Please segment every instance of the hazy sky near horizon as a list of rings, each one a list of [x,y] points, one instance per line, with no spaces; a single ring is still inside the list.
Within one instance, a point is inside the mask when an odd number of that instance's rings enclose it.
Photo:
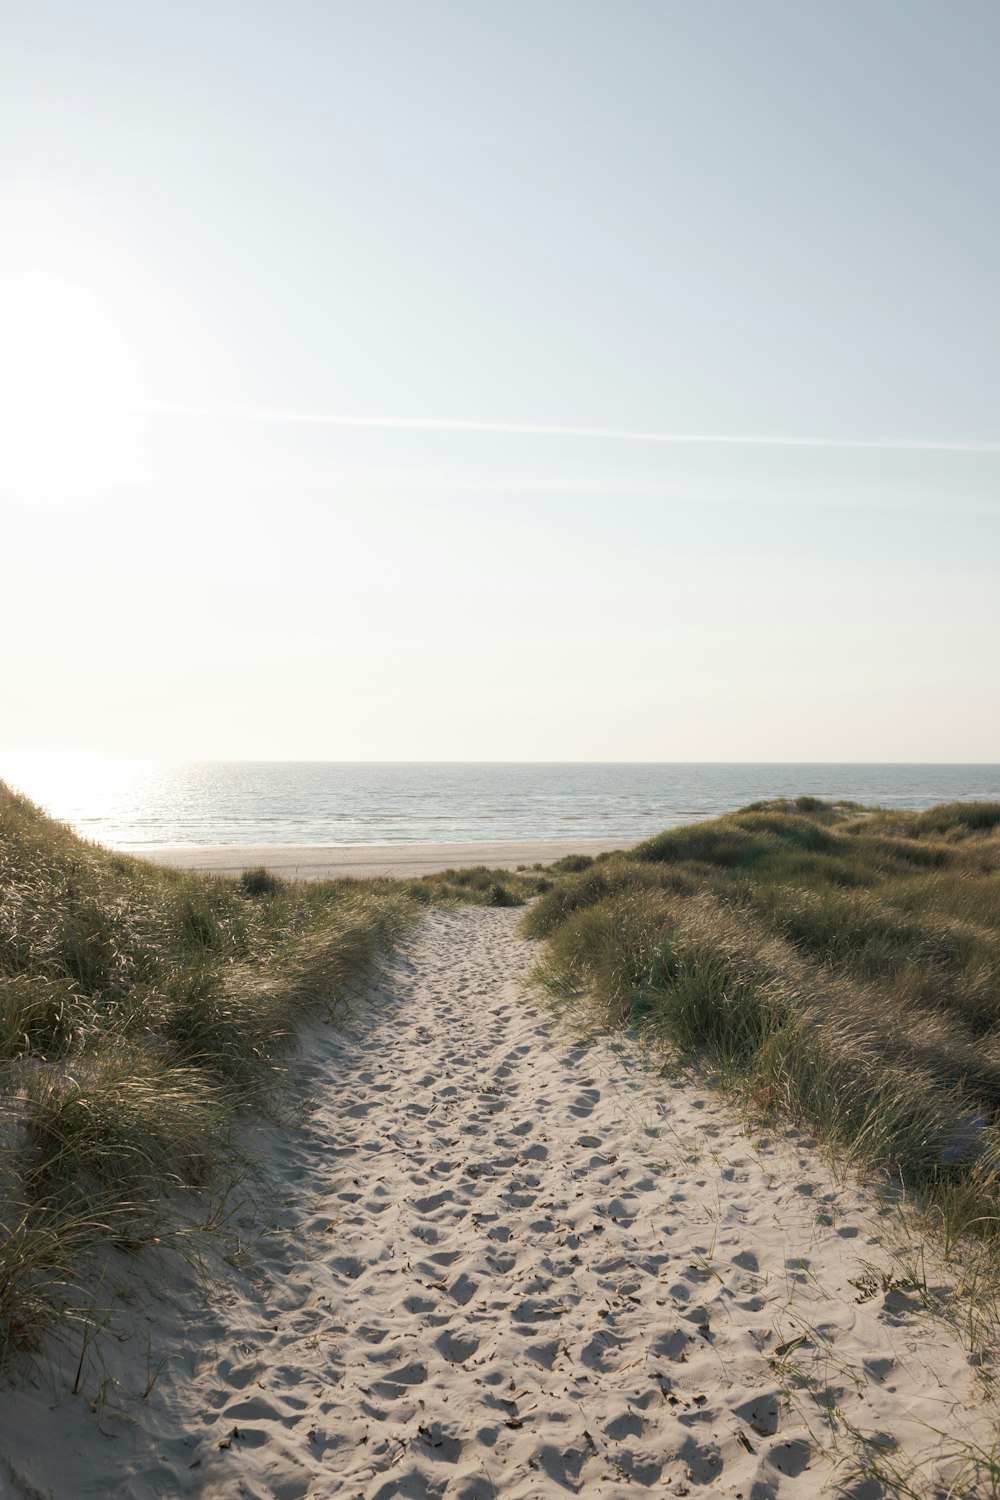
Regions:
[[[1000,760],[1000,296],[999,7],[994,3],[605,0],[326,0],[176,0],[171,6],[0,1],[0,671],[0,754],[352,759]]]

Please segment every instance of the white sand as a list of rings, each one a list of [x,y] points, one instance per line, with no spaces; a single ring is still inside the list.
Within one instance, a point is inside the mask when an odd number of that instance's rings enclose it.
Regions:
[[[406,878],[453,868],[465,868],[480,865],[505,869],[550,862],[572,853],[595,854],[626,845],[614,842],[588,841],[540,841],[512,842],[351,846],[263,845],[149,846],[129,852],[157,863],[188,870],[220,874],[237,874],[262,865],[281,876],[309,880],[347,876],[356,877],[391,876]]]
[[[85,1360],[82,1395],[69,1395],[81,1345],[35,1365],[34,1383],[0,1401],[0,1446],[10,1473],[0,1492],[24,1500],[96,1500],[100,1497],[364,1497],[616,1497],[640,1491],[741,1497],[847,1495],[866,1500],[889,1491],[850,1480],[857,1447],[847,1428],[880,1435],[882,1462],[916,1473],[916,1493],[942,1493],[963,1442],[993,1440],[976,1373],[958,1336],[910,1290],[879,1288],[863,1303],[853,1279],[891,1270],[896,1213],[835,1178],[796,1133],[753,1143],[713,1093],[650,1076],[626,1042],[580,1047],[525,1001],[518,983],[533,950],[513,936],[517,912],[466,909],[430,915],[413,950],[393,960],[382,991],[356,1009],[347,1028],[315,1027],[300,1068],[314,1103],[298,1128],[259,1127],[248,1146],[267,1155],[258,1212],[273,1228],[257,1238],[245,1207],[218,1240],[236,1263],[208,1254],[199,1273],[171,1252],[144,1264],[167,1282],[140,1295],[133,1273],[132,1306]]]

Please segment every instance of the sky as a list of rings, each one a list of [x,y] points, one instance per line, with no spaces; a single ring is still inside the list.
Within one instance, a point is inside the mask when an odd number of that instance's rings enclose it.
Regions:
[[[993,1],[843,0],[836,5],[734,0],[288,0],[177,0],[167,5],[0,1],[0,755],[259,759],[1000,761],[1000,306],[995,279],[1000,257],[1000,10]]]

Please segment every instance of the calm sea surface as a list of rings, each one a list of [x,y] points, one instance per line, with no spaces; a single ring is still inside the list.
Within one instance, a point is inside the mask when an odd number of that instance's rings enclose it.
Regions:
[[[218,843],[352,845],[536,840],[636,840],[663,829],[733,810],[757,799],[812,794],[881,806],[920,809],[953,800],[1000,800],[1000,765],[573,763],[186,763],[38,761],[0,764],[0,776],[87,837],[117,848]]]

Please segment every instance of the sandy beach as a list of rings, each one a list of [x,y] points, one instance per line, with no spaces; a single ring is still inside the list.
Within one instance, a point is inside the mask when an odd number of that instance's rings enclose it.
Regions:
[[[349,877],[393,876],[406,879],[451,868],[466,868],[479,865],[512,870],[521,865],[546,864],[572,853],[595,855],[622,844],[583,840],[579,842],[555,841],[334,846],[295,845],[243,845],[151,846],[129,852],[158,863],[189,871],[234,875],[263,865],[272,872],[289,878],[309,880]]]
[[[738,1497],[898,1494],[870,1475],[871,1464],[908,1476],[909,1494],[984,1493],[964,1484],[969,1445],[990,1446],[995,1436],[975,1363],[958,1330],[928,1310],[905,1269],[915,1252],[895,1211],[829,1168],[805,1138],[790,1128],[753,1138],[711,1089],[652,1076],[628,1041],[581,1043],[528,1001],[521,982],[536,950],[515,935],[517,912],[470,908],[433,913],[343,1025],[315,1024],[293,1067],[308,1105],[290,1121],[257,1126],[243,1144],[263,1168],[243,1206],[222,1205],[223,1229],[206,1243],[195,1237],[118,1266],[129,1292],[90,1346],[72,1341],[23,1365],[0,1407],[0,1493],[21,1500],[190,1497],[260,1500],[531,1497],[713,1494]],[[938,1295],[957,1274],[923,1265]]]

